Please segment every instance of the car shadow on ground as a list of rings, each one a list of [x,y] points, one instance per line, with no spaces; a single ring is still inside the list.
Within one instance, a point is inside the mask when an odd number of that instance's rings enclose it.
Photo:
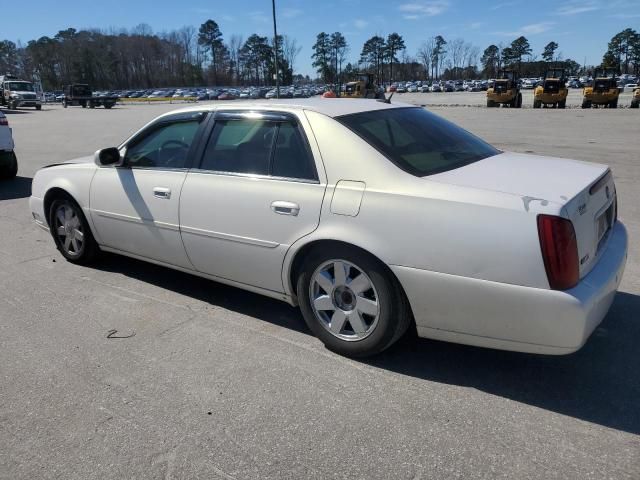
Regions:
[[[473,388],[495,395],[622,431],[640,434],[640,356],[637,351],[640,338],[640,295],[619,292],[608,315],[583,348],[574,354],[563,356],[545,356],[493,350],[420,339],[410,335],[382,354],[367,361],[370,365],[425,380]]]
[[[390,349],[375,357],[361,361],[371,366],[422,380],[473,388],[495,395],[547,410],[634,434],[640,434],[640,357],[637,353],[640,336],[640,296],[627,293],[618,293],[610,312],[605,320],[581,350],[568,356],[543,356],[479,348],[417,338],[415,334],[408,334]],[[121,256],[108,254],[97,267],[102,270],[119,273],[229,310],[303,333],[310,334],[298,309],[282,302],[197,277]]]
[[[105,253],[99,263],[93,267],[104,271],[115,272],[195,299],[204,302],[244,315],[250,316],[283,327],[303,333],[311,334],[297,308],[292,307],[286,303],[273,299],[192,275],[119,255]]]
[[[31,193],[32,178],[22,177],[16,177],[9,180],[0,180],[0,200],[9,200],[29,197]]]
[[[31,111],[25,110],[16,110],[5,108],[1,108],[2,113],[7,114],[5,115],[24,114],[29,114],[35,112],[35,110]]]

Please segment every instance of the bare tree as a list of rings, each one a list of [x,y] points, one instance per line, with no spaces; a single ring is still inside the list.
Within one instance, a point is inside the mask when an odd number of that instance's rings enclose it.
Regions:
[[[422,63],[426,72],[427,76],[434,76],[430,72],[432,73],[433,69],[433,52],[435,48],[435,39],[432,37],[427,40],[428,41],[423,42],[418,51],[418,58]]]
[[[244,42],[243,36],[238,34],[232,34],[229,43],[228,47],[231,61],[235,70],[235,83],[237,84],[241,83],[241,72],[243,71],[242,58],[240,53]]]
[[[284,57],[293,73],[295,70],[295,62],[297,57],[302,50],[302,46],[299,46],[296,39],[292,38],[287,35],[283,35],[283,42],[282,47],[283,49]]]

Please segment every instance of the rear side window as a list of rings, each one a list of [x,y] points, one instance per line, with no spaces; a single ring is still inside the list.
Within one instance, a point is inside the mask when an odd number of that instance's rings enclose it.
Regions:
[[[201,168],[207,170],[240,173],[268,175],[273,144],[278,127],[275,122],[245,119],[233,120],[217,121],[214,127],[213,133],[206,148]]]
[[[400,168],[416,176],[426,176],[455,169],[500,153],[500,151],[461,128],[421,108],[414,107],[372,111],[338,117],[337,120],[357,134],[383,154]]]
[[[226,120],[217,120],[205,151],[201,166],[202,170],[248,174],[266,175],[296,179],[316,180],[317,176],[311,155],[305,140],[296,124],[289,122],[242,118]]]
[[[313,162],[305,142],[297,126],[292,123],[287,122],[279,124],[271,174],[274,176],[298,179],[303,179],[314,180],[317,178]]]

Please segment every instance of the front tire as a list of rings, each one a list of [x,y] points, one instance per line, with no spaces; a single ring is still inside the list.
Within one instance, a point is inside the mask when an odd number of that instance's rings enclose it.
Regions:
[[[57,248],[60,252],[69,262],[77,264],[86,265],[92,263],[96,258],[100,251],[91,231],[87,221],[81,209],[76,202],[68,198],[58,198],[52,202],[49,213],[49,222],[50,230]]]
[[[389,347],[405,333],[411,321],[410,311],[405,297],[397,281],[380,261],[357,249],[343,246],[331,249],[313,252],[302,266],[297,282],[297,294],[303,316],[310,329],[329,349],[339,354],[352,357],[364,357],[376,354]]]

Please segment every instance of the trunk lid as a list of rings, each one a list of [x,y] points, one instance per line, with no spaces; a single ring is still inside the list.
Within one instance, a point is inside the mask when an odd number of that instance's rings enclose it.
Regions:
[[[615,185],[610,171],[606,165],[549,157],[505,152],[460,168],[428,177],[430,181],[435,181],[473,188],[506,193],[522,197],[524,210],[529,211],[529,205],[532,200],[552,202],[562,207],[562,215],[572,221],[576,233],[579,258],[580,278],[584,277],[595,265],[599,253],[607,238],[615,217]]]

